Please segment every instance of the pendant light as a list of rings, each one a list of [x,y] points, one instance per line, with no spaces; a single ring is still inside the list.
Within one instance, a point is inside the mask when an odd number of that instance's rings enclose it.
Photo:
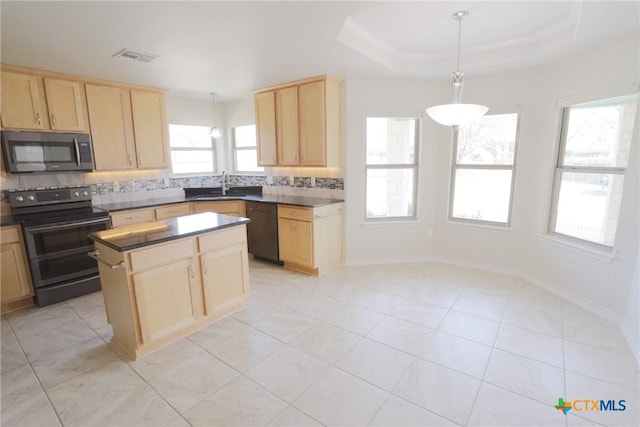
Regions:
[[[220,130],[217,128],[216,123],[216,105],[215,100],[217,93],[210,93],[213,99],[213,125],[211,131],[211,137],[215,139],[216,139],[220,138],[221,134]]]
[[[449,104],[438,105],[426,109],[426,111],[431,118],[442,125],[451,126],[465,125],[479,119],[488,111],[488,107],[476,104],[465,104],[461,103],[461,98],[463,86],[462,78],[464,73],[460,71],[460,61],[461,39],[462,20],[469,16],[469,11],[460,11],[452,14],[452,19],[457,20],[459,24],[458,33],[457,62],[456,71],[452,73],[453,103]]]

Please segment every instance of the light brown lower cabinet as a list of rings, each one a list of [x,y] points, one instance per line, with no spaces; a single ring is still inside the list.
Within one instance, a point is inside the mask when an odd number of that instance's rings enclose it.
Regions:
[[[114,228],[124,226],[142,223],[181,216],[191,214],[191,204],[187,202],[167,205],[155,208],[148,208],[134,209],[114,212],[110,214],[111,221]]]
[[[25,251],[20,228],[18,225],[2,227],[0,231],[0,240],[2,243],[0,247],[0,295],[1,309],[2,313],[11,311],[28,306],[33,304],[32,296],[34,295]]]
[[[249,271],[246,240],[246,225],[240,225],[225,229],[123,252],[119,252],[97,241],[96,247],[102,260],[99,265],[107,316],[113,328],[113,340],[135,359],[181,338],[209,324],[244,308],[249,291]],[[123,267],[113,269],[109,265]]]
[[[246,202],[242,200],[228,200],[224,201],[207,201],[193,202],[193,213],[212,212],[219,213],[233,216],[246,217]]]
[[[286,268],[316,275],[321,275],[341,267],[343,263],[343,221],[344,203],[338,203],[314,208],[286,205],[278,205],[278,225],[279,255]]]

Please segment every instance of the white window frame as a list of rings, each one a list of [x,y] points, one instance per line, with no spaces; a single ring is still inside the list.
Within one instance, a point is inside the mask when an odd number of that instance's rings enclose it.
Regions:
[[[234,173],[245,175],[265,175],[264,167],[262,171],[246,171],[238,169],[238,162],[237,155],[238,151],[251,150],[256,150],[256,166],[260,167],[257,162],[258,161],[257,156],[258,149],[257,142],[257,134],[256,137],[256,145],[252,146],[242,147],[236,147],[236,128],[243,126],[254,126],[257,130],[257,125],[253,123],[248,124],[232,126],[230,130],[231,136],[230,140],[231,142],[231,147],[233,166]]]
[[[557,143],[555,154],[552,189],[550,201],[547,231],[548,236],[571,245],[575,245],[576,249],[595,250],[603,254],[614,254],[618,236],[618,227],[616,231],[614,241],[611,246],[605,244],[584,239],[555,231],[556,225],[562,174],[566,172],[597,174],[610,174],[626,176],[627,167],[609,167],[565,166],[563,162],[566,146],[566,135],[568,124],[568,112],[572,106],[630,95],[638,95],[640,85],[634,84],[606,90],[598,91],[584,95],[559,99],[556,105],[559,109],[559,125],[556,139]],[[634,126],[640,125],[636,119]],[[640,100],[638,107],[640,109]]]
[[[522,111],[521,106],[509,106],[505,107],[492,107],[486,115],[517,114],[516,135],[515,134],[513,161],[511,165],[462,164],[457,163],[457,154],[459,130],[458,126],[453,126],[452,138],[453,138],[450,182],[449,193],[448,220],[452,222],[494,227],[507,228],[511,227],[515,190],[516,168],[518,152]],[[455,185],[456,171],[459,169],[476,170],[507,170],[511,171],[511,179],[507,222],[489,221],[457,217],[453,216],[453,208],[455,196]]]
[[[209,175],[218,173],[217,158],[217,146],[215,138],[211,137],[211,148],[199,147],[173,147],[169,140],[170,159],[172,175],[181,177],[196,176],[201,176],[204,174]],[[203,171],[183,173],[174,172],[173,167],[173,158],[172,153],[175,151],[210,151],[211,151],[213,171]],[[181,123],[170,123],[168,127],[175,126],[189,126],[207,128],[210,135],[212,127],[208,125],[197,125]]]
[[[364,218],[364,223],[373,224],[377,223],[408,222],[415,222],[418,216],[419,172],[420,146],[422,127],[422,116],[420,112],[378,111],[367,111],[365,115],[364,125],[365,141],[364,165],[365,187],[365,199],[363,216]],[[415,120],[416,128],[415,133],[414,156],[414,162],[411,164],[368,164],[366,160],[367,141],[366,140],[368,118],[381,118],[410,119]],[[369,217],[367,214],[367,193],[368,185],[367,178],[369,169],[413,169],[413,189],[412,200],[414,208],[412,216]]]

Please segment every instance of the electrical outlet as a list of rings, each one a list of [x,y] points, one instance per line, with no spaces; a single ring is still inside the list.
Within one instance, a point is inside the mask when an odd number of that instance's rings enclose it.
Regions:
[[[314,177],[310,177],[310,183],[311,187],[316,187],[316,178]]]
[[[290,186],[293,186],[291,187],[295,186],[295,184],[294,177],[292,176],[289,177]]]
[[[119,192],[120,186],[118,182],[116,181],[114,181],[112,185],[113,187],[113,191],[115,192]]]

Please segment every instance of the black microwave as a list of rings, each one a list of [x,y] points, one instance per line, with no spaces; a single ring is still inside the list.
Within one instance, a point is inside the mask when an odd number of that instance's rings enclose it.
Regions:
[[[1,138],[2,151],[7,171],[13,173],[56,172],[93,171],[93,157],[91,139],[89,134],[36,132],[22,131],[1,131]]]

